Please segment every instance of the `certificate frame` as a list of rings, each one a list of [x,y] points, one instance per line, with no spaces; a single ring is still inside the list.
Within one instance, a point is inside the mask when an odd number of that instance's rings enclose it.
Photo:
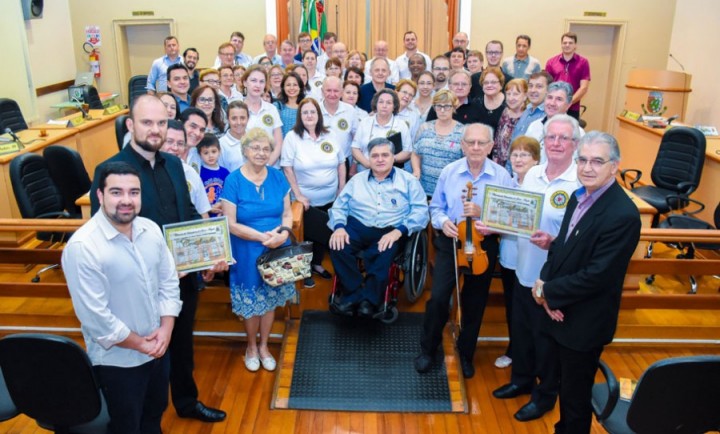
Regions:
[[[544,194],[495,185],[486,185],[484,196],[481,219],[485,225],[497,232],[529,238],[539,227],[544,201]]]
[[[228,264],[235,263],[232,254],[229,229],[227,217],[223,216],[208,219],[196,220],[163,225],[163,231],[166,242],[175,261],[177,272],[193,272],[212,268],[216,262],[225,260]]]

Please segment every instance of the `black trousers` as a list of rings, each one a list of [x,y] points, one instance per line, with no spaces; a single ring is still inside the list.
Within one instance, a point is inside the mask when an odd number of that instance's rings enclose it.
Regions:
[[[513,294],[513,320],[512,333],[513,351],[511,357],[513,361],[512,366],[511,382],[519,386],[536,385],[536,377],[540,382],[533,388],[532,399],[540,408],[545,409],[553,407],[557,399],[559,384],[556,353],[552,351],[552,342],[550,336],[541,331],[541,325],[547,312],[532,299],[531,288],[523,286],[516,278],[516,284]]]
[[[167,354],[161,358],[153,360],[139,366],[130,368],[100,365],[94,366],[94,371],[106,401],[110,418],[108,432],[115,434],[161,434],[161,418],[168,404],[168,392],[169,358]]]
[[[505,353],[505,355],[512,358],[512,332],[513,300],[513,295],[516,278],[515,270],[506,268],[501,265],[501,279],[503,287],[503,295],[505,307],[505,314],[509,340]]]
[[[454,240],[439,232],[433,241],[436,249],[435,264],[432,278],[431,297],[427,302],[421,341],[421,351],[425,354],[434,355],[441,343],[443,329],[449,318],[450,299],[455,289],[455,267],[454,254],[455,244]],[[457,342],[458,351],[461,357],[471,360],[474,356],[481,324],[487,302],[489,289],[498,254],[498,237],[493,235],[485,238],[481,245],[487,253],[489,265],[487,271],[480,275],[465,275],[460,299],[462,316],[461,323],[461,329]]]
[[[332,203],[317,207],[310,206],[304,213],[304,236],[306,240],[313,242],[313,252],[312,265],[321,265],[329,245],[329,240],[332,232],[327,225],[329,220],[328,210],[332,205]]]
[[[592,388],[594,381],[603,347],[594,348],[587,351],[577,351],[564,346],[553,340],[552,351],[558,355],[560,374],[560,420],[555,425],[555,434],[586,434],[590,432],[592,420],[592,409],[591,404]]]
[[[180,279],[180,297],[183,303],[180,313],[176,319],[169,348],[170,358],[170,380],[172,401],[176,411],[181,412],[191,408],[196,404],[198,396],[198,389],[193,377],[194,361],[193,329],[198,300],[197,281],[198,277],[196,273],[191,273]]]

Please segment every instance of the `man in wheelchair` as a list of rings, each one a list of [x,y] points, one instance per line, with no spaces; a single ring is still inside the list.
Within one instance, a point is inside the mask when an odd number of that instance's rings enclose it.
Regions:
[[[333,299],[333,309],[343,314],[372,317],[381,303],[388,280],[388,270],[398,251],[400,238],[426,228],[429,220],[428,207],[425,194],[418,180],[406,171],[394,167],[393,145],[387,138],[375,138],[367,145],[371,170],[358,174],[350,179],[329,210],[329,227],[334,231],[330,239],[330,256],[338,279],[341,296]],[[362,254],[366,274],[364,279],[359,268],[357,258],[358,254]]]

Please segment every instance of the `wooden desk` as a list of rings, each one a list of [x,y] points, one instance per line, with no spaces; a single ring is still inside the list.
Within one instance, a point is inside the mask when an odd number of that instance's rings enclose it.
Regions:
[[[94,176],[95,167],[118,152],[118,148],[115,133],[115,119],[120,116],[130,112],[126,109],[115,114],[104,116],[102,110],[89,110],[92,120],[87,120],[79,126],[70,128],[60,125],[42,124],[31,127],[32,130],[65,130],[72,129],[77,132],[76,139],[76,148],[81,155],[87,171],[91,178]],[[67,121],[78,116],[82,116],[80,112],[58,119],[59,120]]]
[[[621,169],[639,169],[644,173],[641,182],[645,185],[653,185],[650,175],[659,147],[660,142],[665,130],[661,129],[653,129],[636,122],[618,116],[617,138],[621,152]],[[711,137],[707,136],[706,155],[700,185],[691,197],[705,204],[707,208],[696,216],[712,224],[714,210],[720,200],[720,173],[720,137]]]
[[[10,164],[13,159],[20,154],[29,153],[42,154],[42,150],[46,147],[53,144],[58,144],[66,146],[73,149],[77,149],[75,136],[78,131],[74,129],[65,129],[63,130],[47,130],[47,136],[43,138],[40,137],[40,131],[36,130],[24,130],[16,133],[25,144],[25,149],[17,153],[4,155],[0,156],[0,218],[22,218],[16,202],[10,178]],[[28,234],[8,233],[2,233],[0,236],[0,244],[7,244],[11,246],[15,246],[23,240],[28,238]]]

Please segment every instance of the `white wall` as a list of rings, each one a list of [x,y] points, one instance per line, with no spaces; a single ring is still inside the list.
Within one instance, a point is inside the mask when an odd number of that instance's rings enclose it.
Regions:
[[[715,0],[677,0],[677,4],[669,51],[684,67],[686,72],[692,74],[692,92],[689,99],[686,119],[687,123],[720,126],[720,104],[717,99],[720,94],[720,80],[717,75],[720,70],[720,56],[717,49],[717,45],[720,40],[720,3]],[[682,71],[681,67],[671,58],[667,58],[667,70]]]

